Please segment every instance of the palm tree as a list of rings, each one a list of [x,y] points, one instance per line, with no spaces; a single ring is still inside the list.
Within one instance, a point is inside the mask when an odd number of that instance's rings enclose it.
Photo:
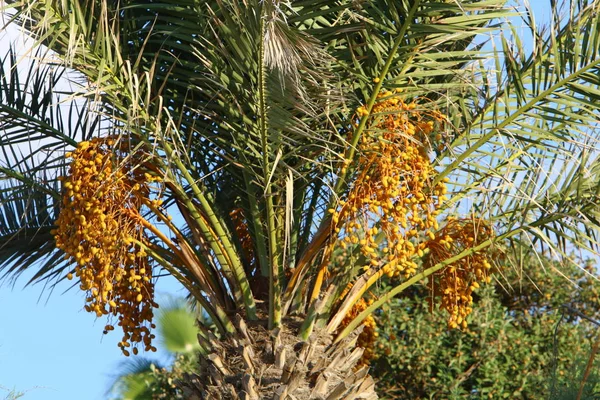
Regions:
[[[449,327],[463,326],[479,282],[490,281],[495,259],[520,243],[557,257],[573,249],[597,250],[599,169],[596,126],[599,110],[598,1],[571,0],[563,10],[553,1],[550,29],[538,29],[531,11],[521,14],[533,39],[533,51],[526,51],[510,19],[519,15],[500,0],[423,0],[331,1],[231,0],[142,2],[95,0],[11,0],[11,19],[52,52],[24,78],[5,65],[0,81],[0,147],[4,155],[0,171],[0,264],[7,278],[35,268],[32,282],[74,279],[87,294],[85,309],[109,320],[105,330],[123,329],[122,353],[153,350],[153,291],[156,275],[165,271],[177,278],[209,315],[217,333],[201,327],[199,342],[209,353],[200,358],[199,373],[184,382],[187,398],[376,399],[367,365],[355,368],[370,338],[357,339],[361,329],[372,335],[372,311],[417,281],[427,278],[431,293],[448,312]],[[57,75],[62,67],[79,72],[80,89],[57,92]],[[393,289],[376,299],[368,297],[369,289],[383,279],[394,281]],[[9,54],[8,66],[18,61]]]

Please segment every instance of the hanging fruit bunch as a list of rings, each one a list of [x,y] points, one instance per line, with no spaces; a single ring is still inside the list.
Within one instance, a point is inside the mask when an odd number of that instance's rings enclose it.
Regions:
[[[359,144],[360,155],[355,165],[351,186],[347,196],[339,200],[337,208],[330,209],[337,243],[354,254],[358,250],[364,261],[363,272],[341,296],[341,309],[346,317],[338,326],[342,331],[367,304],[362,297],[383,275],[397,279],[408,279],[414,276],[419,268],[427,269],[491,238],[493,234],[491,227],[482,221],[466,221],[449,218],[445,226],[440,228],[440,212],[447,193],[447,177],[436,183],[436,172],[430,160],[429,149],[444,146],[440,128],[445,117],[436,111],[423,111],[416,102],[408,103],[389,93],[383,93],[368,117],[365,108],[358,108],[357,115],[361,118],[370,118],[369,128]],[[433,297],[442,297],[441,307],[450,313],[448,324],[453,328],[466,326],[466,317],[471,310],[472,292],[479,286],[478,282],[489,281],[490,266],[487,252],[475,252],[442,269],[430,278]],[[366,332],[375,327],[375,320],[370,316],[364,322]]]
[[[242,256],[245,268],[248,274],[251,275],[255,273],[256,265],[257,263],[254,251],[254,246],[242,208],[237,208],[229,213],[234,227],[235,233],[240,244]]]
[[[440,114],[433,112],[426,113],[419,111],[416,103],[405,104],[399,97],[384,93],[381,100],[373,106],[372,117],[373,122],[359,145],[360,153],[352,186],[346,198],[339,201],[339,208],[330,210],[342,248],[357,244],[366,260],[365,270],[374,267],[382,267],[386,275],[410,277],[416,272],[418,266],[414,259],[415,254],[422,255],[424,238],[433,238],[438,227],[437,218],[439,205],[445,200],[446,187],[444,182],[433,185],[434,170],[428,153],[429,139],[443,119]],[[362,106],[357,112],[359,117],[366,117]],[[382,253],[376,250],[383,240],[384,244]]]
[[[432,308],[436,297],[441,297],[441,307],[447,311],[450,315],[448,322],[449,327],[454,328],[460,327],[467,328],[466,318],[472,311],[473,298],[472,293],[483,283],[489,283],[491,279],[492,266],[490,262],[491,252],[487,251],[473,251],[468,255],[446,266],[439,272],[430,276],[428,283],[431,293],[430,301]],[[488,223],[480,219],[460,219],[449,216],[445,225],[436,236],[436,238],[426,243],[429,253],[424,263],[424,267],[427,268],[477,246],[493,237],[493,232]]]
[[[68,175],[62,178],[64,191],[61,212],[56,222],[57,228],[54,232],[57,247],[66,253],[65,257],[75,264],[74,270],[67,275],[68,279],[78,278],[80,282],[80,289],[87,292],[85,310],[94,313],[99,317],[108,316],[110,320],[117,316],[117,325],[123,329],[123,336],[118,345],[126,356],[130,354],[128,349],[133,346],[133,353],[138,354],[137,345],[142,342],[146,351],[154,351],[152,328],[153,308],[158,307],[154,300],[154,284],[152,280],[152,269],[144,249],[147,241],[142,222],[142,208],[144,203],[148,202],[151,190],[149,184],[155,179],[132,166],[140,164],[140,154],[125,152],[125,147],[113,138],[96,138],[89,141],[81,142],[73,152],[66,155],[71,161]],[[107,324],[104,333],[114,329],[113,324]]]
[[[384,93],[373,107],[369,129],[363,136],[358,148],[360,156],[356,162],[351,186],[347,196],[339,201],[338,207],[330,210],[336,237],[334,244],[338,244],[344,249],[352,249],[351,253],[358,251],[364,261],[363,272],[358,279],[364,279],[364,283],[353,288],[351,283],[340,296],[347,311],[338,328],[342,330],[362,311],[370,304],[362,296],[381,276],[410,278],[418,269],[417,258],[424,256],[425,242],[435,237],[435,231],[439,228],[437,220],[438,208],[445,199],[446,188],[445,181],[433,184],[435,171],[430,161],[428,150],[431,142],[437,139],[435,133],[444,118],[438,113],[420,111],[416,103],[406,103],[395,95]],[[375,318],[369,315],[363,322],[363,330],[357,342],[366,350],[360,363],[366,364],[372,356],[376,332]],[[362,107],[357,110],[357,117],[367,118],[366,110]]]

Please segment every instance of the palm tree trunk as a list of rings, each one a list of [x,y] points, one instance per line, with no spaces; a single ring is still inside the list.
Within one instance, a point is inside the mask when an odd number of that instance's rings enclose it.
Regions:
[[[182,384],[185,397],[190,399],[223,400],[257,400],[261,399],[288,400],[322,399],[327,400],[350,400],[354,399],[373,400],[378,398],[374,390],[374,381],[368,373],[368,367],[354,368],[363,355],[363,349],[355,346],[360,329],[334,345],[331,337],[320,330],[315,330],[308,341],[302,341],[296,334],[301,322],[296,320],[285,320],[282,327],[269,332],[263,324],[248,326],[238,317],[238,336],[220,340],[211,335],[208,341],[212,351],[209,355],[201,358],[199,374],[191,376]],[[206,342],[202,337],[200,342]]]

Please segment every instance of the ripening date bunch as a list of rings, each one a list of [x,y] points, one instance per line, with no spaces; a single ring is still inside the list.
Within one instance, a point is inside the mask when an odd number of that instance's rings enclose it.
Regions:
[[[473,251],[473,252],[453,263],[448,265],[439,272],[430,276],[428,284],[432,294],[430,298],[432,305],[435,297],[441,297],[441,307],[449,313],[448,325],[452,328],[462,327],[467,328],[466,318],[472,312],[473,298],[472,293],[483,283],[489,283],[491,279],[492,266],[490,262],[490,251]],[[429,253],[424,264],[426,268],[448,259],[466,250],[470,250],[489,239],[494,235],[489,223],[479,219],[460,219],[453,217],[448,217],[447,221],[434,240],[427,243]]]
[[[357,173],[347,197],[340,200],[337,208],[329,209],[342,247],[359,245],[360,251],[367,261],[364,270],[382,267],[389,277],[409,277],[415,274],[418,266],[414,259],[417,254],[422,256],[425,239],[435,237],[435,231],[439,228],[437,218],[439,205],[445,200],[446,188],[445,181],[433,185],[435,171],[430,161],[427,142],[438,135],[433,134],[444,118],[440,114],[433,112],[424,113],[418,110],[416,103],[406,103],[396,96],[384,93],[374,106],[370,117],[372,122],[359,145],[360,156],[354,169]],[[359,117],[367,117],[362,106],[357,112]],[[377,251],[383,241],[383,252]]]
[[[257,266],[257,262],[254,250],[254,245],[245,217],[241,208],[237,208],[229,213],[234,227],[237,238],[240,244],[244,260],[250,272],[253,272]]]
[[[451,217],[440,223],[441,206],[446,199],[448,178],[435,182],[436,173],[430,159],[429,148],[443,148],[443,136],[439,133],[445,117],[436,111],[421,111],[415,102],[407,103],[389,92],[381,94],[370,115],[363,106],[356,111],[359,118],[369,118],[368,130],[362,135],[359,145],[360,155],[353,168],[354,174],[348,195],[340,200],[337,207],[330,210],[338,243],[344,248],[358,248],[366,261],[364,272],[373,276],[384,274],[391,278],[415,276],[420,259],[426,269],[479,245],[493,236],[492,226],[481,220],[461,220]],[[472,309],[473,293],[479,286],[479,282],[489,282],[491,269],[488,251],[481,250],[472,252],[430,277],[431,299],[441,298],[441,307],[449,313],[448,324],[450,328],[467,327],[466,318]],[[371,323],[371,321],[364,324],[367,332]],[[342,171],[343,175],[347,172],[348,164]]]
[[[146,351],[156,351],[152,345],[153,309],[158,306],[154,301],[154,285],[152,279],[152,271],[145,249],[146,238],[140,212],[150,193],[149,182],[153,180],[149,175],[137,171],[132,167],[135,157],[125,153],[113,138],[96,138],[89,141],[81,142],[73,152],[66,155],[71,161],[67,176],[61,178],[64,188],[61,211],[56,222],[57,228],[53,231],[57,247],[65,252],[65,258],[76,264],[74,270],[67,275],[68,279],[78,278],[81,290],[86,292],[85,310],[99,317],[106,316],[110,319],[117,318],[117,325],[123,329],[123,336],[118,345],[125,355],[129,355],[131,346],[134,354],[138,353],[138,344],[143,344]],[[107,324],[103,333],[114,330],[114,325]]]

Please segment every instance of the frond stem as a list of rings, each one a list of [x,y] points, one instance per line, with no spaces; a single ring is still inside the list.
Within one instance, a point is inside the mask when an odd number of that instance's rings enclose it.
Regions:
[[[172,148],[166,141],[163,141],[163,145],[166,152],[170,159],[174,162],[178,169],[190,186],[195,196],[199,201],[207,217],[217,236],[216,238],[223,247],[228,258],[229,264],[239,285],[246,309],[246,314],[250,320],[256,320],[256,306],[253,295],[250,288],[249,282],[239,258],[221,223],[218,219],[207,199],[198,186],[195,181]],[[203,230],[205,230],[209,237],[211,236],[204,220],[200,215],[196,215],[195,218]],[[187,207],[192,207],[191,212],[195,208],[193,204],[186,199]]]

